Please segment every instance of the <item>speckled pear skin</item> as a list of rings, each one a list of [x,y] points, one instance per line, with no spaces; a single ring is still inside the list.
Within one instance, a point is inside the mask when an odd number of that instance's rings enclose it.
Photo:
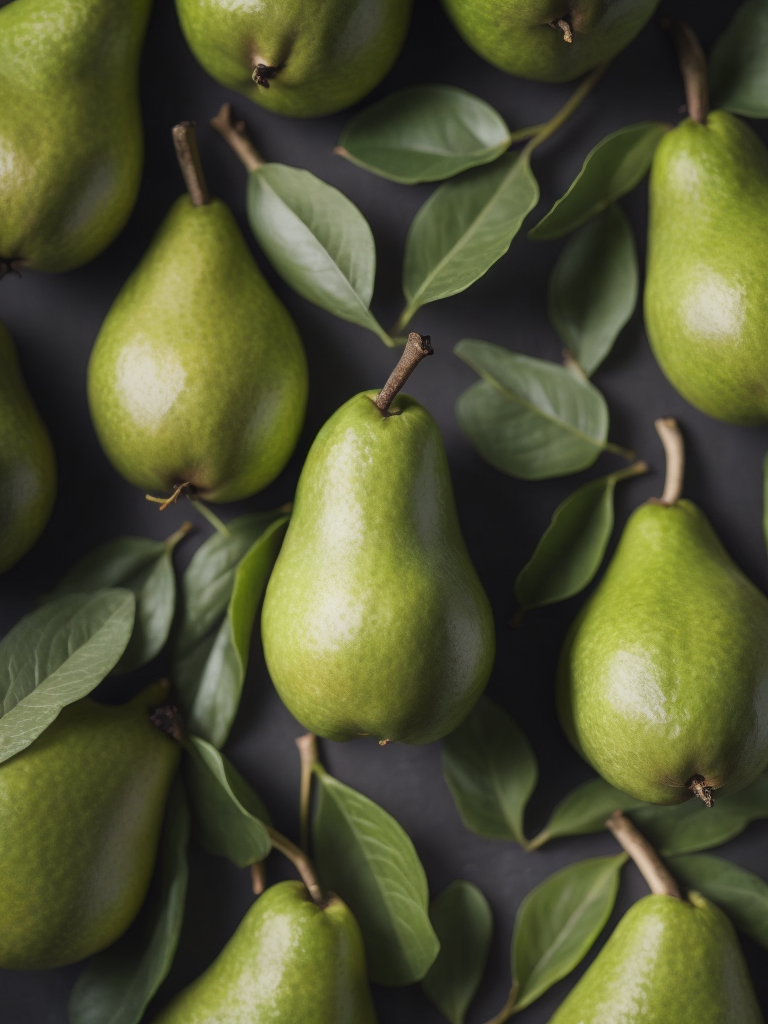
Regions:
[[[732,562],[703,513],[689,500],[679,500],[674,506],[646,503],[631,515],[605,576],[572,625],[560,659],[558,685],[559,714],[566,733],[588,762],[612,785],[638,799],[658,804],[677,804],[692,796],[686,785],[693,775],[702,775],[707,786],[735,791],[752,782],[768,763],[768,601]]]
[[[723,911],[693,891],[686,901],[665,895],[649,895],[639,901],[627,912],[591,966],[551,1018],[550,1024],[764,1024],[736,933]]]
[[[241,0],[175,0],[180,23],[191,50],[204,69],[221,84],[236,90],[272,112],[295,117],[315,117],[339,111],[363,99],[386,75],[399,55],[410,23],[412,0],[314,0],[308,5],[305,0]],[[254,82],[252,74],[257,63],[277,69],[267,88]]]
[[[391,408],[399,414],[384,417],[374,404],[376,390],[350,398],[323,426],[310,451],[299,481],[290,525],[267,588],[262,617],[262,637],[267,667],[283,702],[304,727],[329,739],[346,740],[362,735],[414,744],[428,743],[449,733],[466,717],[486,686],[494,659],[495,639],[492,612],[460,533],[446,455],[437,425],[427,411],[410,396],[398,395]]]
[[[33,744],[0,765],[0,937],[0,967],[10,969],[47,969],[74,963],[110,945],[125,932],[142,906],[153,872],[167,794],[179,763],[180,745],[151,723],[150,711],[166,701],[166,689],[156,684],[142,691],[133,701],[118,707],[106,707],[86,698],[66,707]]]
[[[751,128],[735,116],[720,110],[711,112],[703,125],[688,118],[665,136],[656,151],[651,170],[647,274],[644,300],[646,329],[655,355],[666,377],[687,401],[706,414],[730,423],[748,425],[768,422],[768,150]]]
[[[138,86],[139,57],[152,0],[14,0],[0,10],[0,265],[15,260],[19,266],[50,272],[68,271],[95,258],[120,232],[135,204],[143,166],[143,138]]]
[[[56,496],[56,463],[50,437],[26,388],[11,337],[5,327],[0,323],[0,572],[4,572],[19,560],[33,545],[48,522]]]
[[[456,29],[471,48],[484,59],[505,72],[527,79],[554,83],[571,81],[613,57],[626,48],[649,20],[660,0],[443,0],[443,4]],[[560,19],[568,20],[574,40],[567,44],[561,30],[552,27],[552,23]]]
[[[220,503],[248,497],[267,486],[282,471],[297,443],[306,410],[308,379],[305,353],[295,324],[260,272],[229,208],[218,199],[197,208],[185,194],[173,205],[145,256],[120,292],[101,329],[88,366],[88,395],[93,422],[104,450],[117,470],[128,480],[148,492],[164,494],[184,482],[190,482],[200,497]]]
[[[356,920],[339,897],[331,897],[324,909],[313,903],[302,882],[288,881],[271,886],[250,909],[226,947],[205,973],[171,1002],[155,1019],[155,1024],[347,1024],[377,1024],[368,985],[362,939]]]

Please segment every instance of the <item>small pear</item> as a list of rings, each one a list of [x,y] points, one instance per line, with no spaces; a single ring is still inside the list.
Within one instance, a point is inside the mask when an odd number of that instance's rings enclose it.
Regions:
[[[54,503],[56,491],[56,462],[50,438],[24,383],[11,337],[0,322],[0,573],[17,562],[35,542],[48,522]]]
[[[101,329],[88,366],[88,396],[93,421],[102,446],[116,469],[129,481],[149,492],[185,491],[215,503],[249,497],[269,484],[282,470],[295,448],[305,415],[308,386],[306,358],[295,324],[260,272],[227,204],[208,196],[194,143],[193,125],[184,124],[175,129],[182,165],[191,192],[174,203],[150,248],[117,297]]]
[[[308,6],[305,0],[240,0],[235,5],[228,0],[175,0],[182,29],[193,54],[208,73],[222,85],[236,90],[272,112],[298,117],[314,117],[335,112],[362,100],[387,74],[401,50],[410,22],[412,0],[316,0]]]
[[[137,198],[143,162],[143,142],[138,87],[138,64],[152,0],[14,0],[0,9],[0,275],[27,267],[50,272],[66,271],[88,262],[104,250],[123,228]]]
[[[323,426],[310,451],[300,477],[290,524],[266,592],[262,617],[262,636],[267,668],[286,707],[310,731],[338,741],[371,734],[383,742],[427,743],[448,734],[465,718],[485,688],[494,660],[495,641],[492,612],[461,535],[443,442],[434,420],[416,400],[396,393],[420,358],[432,352],[428,339],[412,333],[400,363],[382,392],[364,392],[347,401]]]
[[[151,722],[150,713],[166,700],[166,687],[156,683],[125,705],[110,708],[86,698],[64,708],[54,722],[27,748],[0,765],[0,967],[11,969],[46,969],[77,962],[115,942],[134,920],[145,898],[153,872],[167,794],[180,760],[180,745]]]
[[[682,443],[674,421],[657,421],[668,448],[668,476],[663,499],[646,502],[631,515],[606,574],[570,628],[561,656],[558,674],[558,701],[562,726],[577,749],[610,784],[638,799],[657,804],[676,804],[696,795],[710,805],[717,789],[734,791],[752,782],[768,766],[768,600],[733,563],[703,513],[692,502],[679,498],[682,481]]]
[[[444,6],[455,27],[470,47],[480,56],[503,71],[524,78],[547,82],[564,82],[569,81],[610,60],[627,47],[648,21],[660,0],[443,0]]]
[[[377,1024],[367,981],[364,950],[359,927],[345,903],[333,895],[322,906],[314,902],[302,882],[288,881],[271,886],[250,909],[226,947],[205,973],[173,1000],[155,1020],[155,1024],[269,1024]]]

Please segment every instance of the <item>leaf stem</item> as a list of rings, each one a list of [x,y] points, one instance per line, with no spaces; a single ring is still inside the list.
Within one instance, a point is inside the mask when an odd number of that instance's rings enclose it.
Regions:
[[[522,152],[529,155],[539,146],[549,138],[568,120],[590,93],[608,68],[610,62],[605,62],[597,67],[590,75],[585,78],[568,100],[552,118],[544,124],[530,140]]]
[[[308,851],[309,847],[311,799],[311,792],[314,768],[319,759],[316,735],[308,733],[295,740],[300,753],[301,763],[300,808],[300,827],[301,845],[304,851]]]
[[[550,840],[551,836],[547,829],[544,829],[536,835],[525,844],[524,848],[526,852],[532,852],[538,850]]]
[[[546,123],[541,123],[516,130],[509,133],[509,144],[510,146],[518,142],[525,141],[535,136],[544,128]]]
[[[638,460],[628,467],[610,474],[612,479],[617,482],[643,474],[649,471],[649,465],[643,460]]]
[[[230,537],[230,531],[220,518],[211,511],[205,503],[195,498],[190,498],[191,503],[195,508],[214,528],[220,534],[226,537]]]
[[[485,1024],[504,1024],[515,1012],[518,990],[518,985],[516,981],[510,990],[507,1000],[501,1010],[492,1018]]]
[[[195,528],[192,523],[186,520],[178,529],[165,540],[165,546],[169,551],[173,551],[179,542]]]
[[[314,865],[305,852],[270,826],[265,826],[270,837],[273,847],[289,859],[294,865],[302,879],[314,902],[322,907],[326,901]]]
[[[421,335],[416,332],[411,332],[402,355],[387,381],[375,400],[374,403],[384,417],[392,415],[389,411],[391,403],[402,388],[416,367],[422,359],[434,353],[429,335]]]
[[[683,438],[677,422],[674,418],[660,418],[655,421],[654,425],[663,445],[666,459],[666,471],[664,489],[661,498],[657,500],[661,505],[670,506],[676,504],[682,493],[685,465],[685,454]]]
[[[196,139],[195,122],[191,121],[183,121],[172,128],[172,134],[178,161],[192,204],[197,207],[207,205],[210,201],[210,193],[208,189],[200,158]]]
[[[676,881],[651,844],[621,810],[616,810],[605,823],[608,829],[637,866],[653,894],[664,895],[680,899],[682,896]]]
[[[636,458],[636,453],[631,450],[610,442],[606,442],[603,446],[604,450],[620,456],[624,458],[629,462],[633,462]]]
[[[692,120],[705,125],[710,107],[709,100],[707,64],[706,57],[697,36],[689,25],[681,20],[665,18],[661,25],[672,35],[677,51],[679,64],[685,87],[686,103],[689,116]]]
[[[239,158],[249,173],[264,166],[265,162],[249,138],[244,121],[240,120],[234,122],[231,103],[227,102],[222,105],[218,114],[210,120],[210,124],[222,137]]]

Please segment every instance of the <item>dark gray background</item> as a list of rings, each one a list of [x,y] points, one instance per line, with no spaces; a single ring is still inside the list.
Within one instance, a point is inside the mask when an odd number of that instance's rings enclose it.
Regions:
[[[66,276],[7,278],[0,287],[0,314],[18,343],[25,375],[55,443],[60,469],[59,495],[52,521],[34,550],[0,580],[0,629],[4,633],[66,569],[97,543],[125,532],[163,538],[194,511],[180,506],[161,514],[112,470],[95,439],[86,405],[85,374],[89,352],[108,308],[181,187],[169,130],[180,119],[198,119],[201,154],[213,191],[231,203],[250,242],[243,206],[245,177],[239,163],[206,122],[230,98],[267,158],[307,168],[342,189],[361,209],[373,227],[380,260],[373,309],[386,327],[401,311],[400,272],[406,228],[432,186],[399,186],[366,174],[331,153],[349,113],[303,123],[274,116],[221,88],[200,69],[185,46],[170,0],[156,3],[144,53],[142,83],[147,145],[145,178],[136,210],[119,240],[93,264]],[[437,355],[418,370],[408,388],[438,419],[448,449],[464,536],[495,610],[499,658],[488,690],[526,729],[541,763],[541,780],[528,813],[529,834],[540,827],[556,801],[591,773],[563,740],[553,711],[553,674],[561,639],[582,598],[529,615],[514,633],[505,626],[515,608],[513,582],[560,501],[585,479],[617,467],[619,459],[605,455],[587,475],[536,484],[508,479],[482,462],[456,426],[453,402],[475,377],[450,351],[461,337],[480,338],[557,361],[562,347],[546,316],[546,283],[561,243],[532,243],[521,233],[503,259],[467,293],[420,310],[413,326],[432,335]],[[392,811],[413,838],[435,894],[458,876],[479,883],[494,908],[496,928],[489,968],[469,1022],[484,1022],[501,1007],[509,984],[509,947],[514,913],[525,893],[555,870],[584,856],[613,853],[617,847],[608,834],[560,841],[530,855],[511,844],[479,838],[463,828],[441,775],[439,744],[414,749],[359,740],[343,746],[324,741],[321,754],[331,771]],[[651,461],[652,474],[619,486],[617,520],[662,486],[663,457],[652,424],[658,415],[678,416],[689,444],[686,494],[706,510],[736,561],[761,588],[768,586],[761,522],[761,463],[768,441],[768,431],[721,425],[690,408],[665,382],[648,348],[638,313],[595,378],[612,410],[611,438]],[[672,49],[656,18],[614,66],[569,124],[535,154],[534,169],[543,189],[539,215],[566,189],[590,148],[610,131],[642,119],[678,120],[684,96]],[[309,413],[299,448],[279,481],[251,500],[220,509],[224,518],[290,501],[306,450],[322,422],[354,392],[382,385],[396,356],[373,335],[322,312],[287,290],[252,244],[258,262],[299,323],[312,373]],[[542,121],[555,112],[574,88],[517,81],[485,64],[460,41],[435,0],[417,0],[413,29],[396,67],[369,101],[411,82],[444,82],[463,86],[494,104],[513,128]],[[239,716],[226,752],[265,799],[281,831],[296,837],[299,766],[293,740],[302,731],[273,692],[256,640]],[[155,1006],[196,976],[216,956],[251,902],[248,873],[194,850],[183,938],[175,966]],[[39,974],[0,972],[0,1019],[18,1024],[65,1024],[68,993],[80,967]],[[442,1018],[417,988],[373,990],[382,1024],[437,1024]],[[691,21],[708,47],[727,22],[730,4],[667,0],[663,10]],[[768,823],[760,823],[721,852],[764,875]],[[579,971],[525,1012],[531,1024],[546,1023]],[[744,941],[764,1010],[768,1010],[765,952]],[[645,889],[635,869],[626,869],[613,922]],[[624,202],[644,247],[646,200],[643,186]],[[106,697],[118,700],[159,672],[156,666],[127,681],[111,682]],[[200,520],[179,554],[182,564],[211,530]],[[288,872],[277,855],[270,860],[270,879]]]

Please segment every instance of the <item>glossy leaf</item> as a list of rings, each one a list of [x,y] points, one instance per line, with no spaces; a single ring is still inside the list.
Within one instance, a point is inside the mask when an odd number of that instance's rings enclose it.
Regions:
[[[657,145],[670,126],[654,122],[642,122],[618,130],[607,136],[589,153],[579,174],[564,196],[559,199],[548,213],[529,233],[529,237],[540,240],[562,237],[580,226],[637,186],[648,171]]]
[[[424,870],[410,839],[396,820],[371,800],[330,776],[319,765],[314,768],[318,781],[318,803],[313,828],[315,858],[324,887],[335,892],[349,905],[359,924],[364,938],[369,976],[377,983],[390,986],[407,985],[423,978],[438,954],[439,943],[428,915],[428,887]]]
[[[400,320],[405,324],[423,304],[462,292],[483,275],[507,250],[526,216],[538,200],[538,186],[531,170],[527,153],[507,153],[489,166],[474,169],[460,178],[440,186],[421,208],[414,219],[407,237],[403,273],[403,288],[408,307]]]
[[[466,1013],[479,987],[485,969],[493,931],[493,916],[487,900],[478,887],[466,881],[457,880],[447,887],[431,904],[430,917],[440,944],[440,952],[422,982],[422,990],[451,1024],[464,1024]]]
[[[308,171],[276,163],[267,163],[249,175],[247,193],[247,210],[252,231],[265,255],[288,285],[306,299],[340,318],[367,328],[380,336],[388,345],[393,343],[376,321],[369,308],[373,292],[376,263],[375,243],[369,225],[357,207],[340,192]]]
[[[489,698],[483,697],[459,727],[443,741],[443,772],[464,824],[473,831],[486,837],[513,840],[524,845],[524,811],[538,780],[538,765],[531,747],[523,731],[501,707]]]
[[[558,506],[547,529],[538,544],[531,558],[518,575],[515,585],[515,595],[522,609],[531,609],[564,600],[582,591],[593,579],[603,560],[614,526],[614,494],[616,483],[623,478],[636,475],[639,470],[634,466],[583,484]],[[642,463],[637,465],[644,471],[647,467]]]
[[[455,347],[454,352],[483,378],[458,397],[456,412],[460,427],[473,443],[483,459],[500,471],[519,478],[534,480],[567,475],[588,468],[606,447],[609,419],[607,406],[601,393],[587,380],[554,363],[511,352],[500,346],[481,341],[463,340]]]
[[[639,272],[636,245],[630,222],[619,206],[613,204],[574,233],[564,246],[550,278],[548,299],[549,317],[558,334],[586,374],[590,377],[610,352],[620,332],[631,317],[636,307],[639,287]]]
[[[91,959],[75,983],[69,1006],[69,1024],[139,1024],[150,1001],[169,972],[179,942],[188,880],[187,851],[189,832],[189,812],[183,786],[178,778],[169,795],[154,877],[146,900],[138,918],[127,932],[114,944]]]
[[[710,73],[711,89],[716,106],[747,117],[768,118],[768,2],[764,0],[747,0],[737,8],[729,25],[715,43],[710,60]]]
[[[725,859],[710,855],[698,855],[673,857],[668,864],[685,890],[695,890],[719,906],[727,915],[736,927],[764,948],[768,950],[768,883],[753,873]]]
[[[538,848],[551,839],[595,833],[604,830],[606,821],[615,810],[629,811],[637,807],[646,807],[645,803],[629,796],[614,788],[601,778],[596,778],[579,786],[572,791],[556,806],[543,830],[530,842],[529,848]]]
[[[271,848],[271,842],[266,826],[270,821],[268,813],[261,800],[228,760],[211,744],[196,736],[190,736],[185,743],[184,774],[193,811],[195,834],[200,843],[208,852],[227,858],[239,867],[247,867],[265,859]]]
[[[609,918],[616,900],[621,869],[627,858],[626,853],[617,856],[588,859],[563,868],[538,885],[523,901],[517,913],[513,935],[512,953],[513,977],[518,987],[515,1009],[520,1010],[529,1005],[576,967],[590,950]]]
[[[347,124],[339,141],[337,152],[359,166],[391,180],[407,184],[446,179],[472,167],[488,163],[500,156],[510,145],[510,133],[504,121],[495,109],[473,94],[453,86],[435,84],[414,86],[396,91],[353,117]]]
[[[183,608],[181,623],[174,650],[174,678],[177,696],[189,731],[205,738],[219,748],[225,742],[237,712],[246,671],[254,620],[282,541],[289,517],[278,513],[250,513],[228,524],[229,536],[215,534],[200,547],[193,557],[182,581]]]
[[[93,594],[63,596],[26,616],[0,641],[0,762],[6,760],[32,743],[58,715],[63,707],[89,694],[112,670],[126,648],[133,629],[135,602],[132,592],[122,589],[101,590]]]

